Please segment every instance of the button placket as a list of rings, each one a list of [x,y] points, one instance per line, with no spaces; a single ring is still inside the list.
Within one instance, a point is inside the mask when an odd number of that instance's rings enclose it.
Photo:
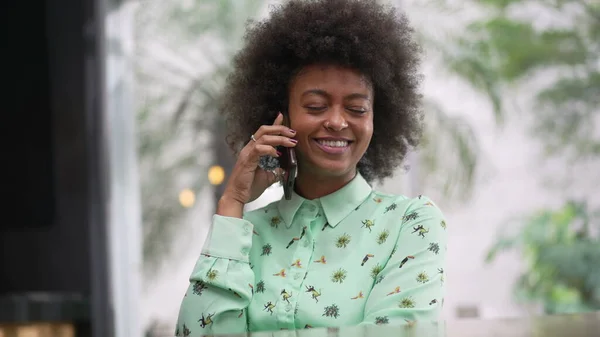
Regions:
[[[301,240],[297,241],[296,250],[291,258],[291,262],[299,260],[301,261],[301,267],[294,266],[289,276],[288,283],[293,290],[294,294],[290,299],[290,303],[286,303],[281,309],[285,313],[285,317],[280,324],[284,325],[283,321],[287,322],[291,328],[294,328],[295,314],[295,309],[302,294],[302,285],[311,261],[310,261],[312,252],[308,248],[312,240],[311,223],[317,211],[316,207],[307,204],[302,211],[303,220],[297,223],[299,229],[306,226],[306,230]]]

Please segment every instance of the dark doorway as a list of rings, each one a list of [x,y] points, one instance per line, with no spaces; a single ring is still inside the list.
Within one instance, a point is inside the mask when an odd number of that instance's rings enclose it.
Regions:
[[[25,1],[9,0],[4,2],[1,9],[4,62],[7,76],[4,80],[9,89],[3,93],[2,110],[9,120],[3,124],[5,149],[3,164],[8,174],[4,188],[3,220],[0,225],[0,323],[68,319],[78,326],[78,335],[113,336],[113,331],[107,248],[106,217],[105,162],[101,139],[103,71],[104,16],[102,0]],[[17,313],[15,306],[27,309]]]

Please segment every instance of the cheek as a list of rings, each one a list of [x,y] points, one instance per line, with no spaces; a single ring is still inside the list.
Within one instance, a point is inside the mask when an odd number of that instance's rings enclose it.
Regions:
[[[295,137],[299,142],[299,146],[305,141],[310,139],[311,135],[314,135],[316,131],[318,131],[322,123],[318,120],[319,119],[302,112],[290,112],[290,127],[297,132]]]
[[[296,131],[295,139],[301,142],[309,137],[311,130],[309,126],[304,122],[304,121],[296,119],[298,120],[292,120],[290,124],[290,127],[295,131]]]
[[[301,152],[306,149],[310,146],[311,139],[311,135],[314,130],[304,121],[299,120],[292,121],[291,128],[297,132],[294,138],[299,142],[296,146],[296,149]]]
[[[366,131],[369,136],[369,138],[372,137],[374,130],[373,121],[371,120],[369,124],[368,122],[368,126],[367,131]]]
[[[364,143],[369,144],[373,134],[373,124],[372,120],[367,123],[364,126],[361,131],[361,134],[364,140]]]

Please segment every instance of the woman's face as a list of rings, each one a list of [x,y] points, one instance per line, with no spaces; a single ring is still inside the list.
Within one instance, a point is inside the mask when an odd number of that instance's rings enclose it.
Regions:
[[[297,132],[295,139],[299,142],[296,147],[300,173],[319,176],[338,177],[354,175],[357,164],[368,148],[373,132],[373,92],[370,82],[358,71],[348,68],[331,65],[311,65],[302,69],[289,85],[289,110],[290,127]]]

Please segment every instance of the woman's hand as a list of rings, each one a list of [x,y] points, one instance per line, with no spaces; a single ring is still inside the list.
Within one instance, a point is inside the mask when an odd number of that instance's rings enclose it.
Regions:
[[[219,202],[217,214],[228,216],[241,217],[241,213],[245,204],[258,198],[269,186],[278,181],[278,177],[283,173],[281,169],[277,169],[276,173],[265,171],[257,166],[261,156],[269,156],[278,157],[281,155],[276,149],[277,146],[291,147],[296,147],[296,140],[292,139],[295,135],[295,131],[283,125],[283,116],[280,112],[272,125],[264,125],[259,128],[254,135],[254,139],[249,141],[247,145],[240,151],[237,161],[228,180],[224,193]]]

